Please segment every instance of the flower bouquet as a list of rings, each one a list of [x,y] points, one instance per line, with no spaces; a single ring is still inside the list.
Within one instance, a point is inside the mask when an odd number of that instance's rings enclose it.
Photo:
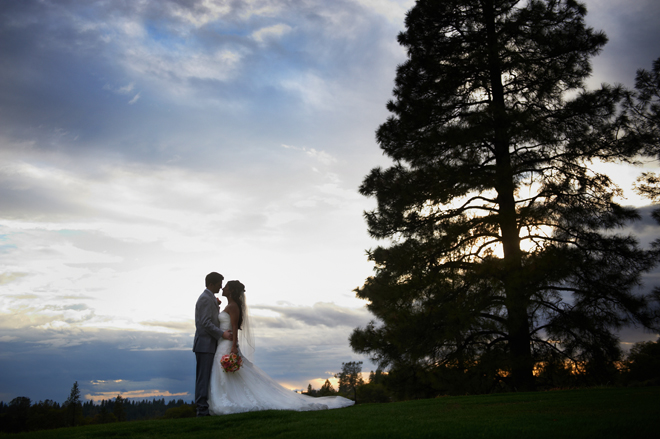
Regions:
[[[226,355],[222,355],[220,363],[223,368],[224,372],[235,372],[239,370],[242,364],[242,359],[238,354],[233,353]]]

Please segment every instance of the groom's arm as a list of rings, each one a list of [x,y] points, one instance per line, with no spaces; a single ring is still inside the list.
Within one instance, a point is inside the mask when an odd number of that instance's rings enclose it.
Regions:
[[[208,300],[199,300],[196,305],[196,315],[199,316],[198,322],[201,327],[211,336],[217,340],[222,339],[223,334],[219,327],[214,324],[212,315],[217,314],[217,306],[215,303]]]

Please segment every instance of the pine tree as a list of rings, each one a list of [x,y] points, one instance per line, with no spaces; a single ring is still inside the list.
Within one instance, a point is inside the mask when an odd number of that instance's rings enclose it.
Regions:
[[[636,92],[627,94],[626,106],[634,120],[635,131],[645,143],[645,153],[650,156],[656,159],[660,159],[660,57],[653,62],[652,70],[638,69],[636,77],[635,86]],[[658,197],[657,191],[655,196]]]
[[[126,421],[126,414],[124,406],[124,404],[126,400],[118,394],[117,396],[114,403],[113,413],[117,420],[117,421],[121,422]]]
[[[305,392],[302,392],[310,396],[316,397],[319,396],[319,391],[314,389],[311,384],[310,382]]]
[[[654,61],[652,71],[641,69],[637,71],[636,80],[636,92],[627,95],[626,106],[634,121],[635,131],[645,143],[645,154],[657,160],[660,160],[660,57]],[[650,172],[642,174],[636,183],[636,189],[639,194],[648,198],[656,205],[660,203],[660,175]],[[657,207],[653,213],[653,217],[660,223],[660,207]]]
[[[329,396],[334,395],[337,393],[336,392],[329,380],[327,378],[325,382],[319,391],[318,394],[320,396]]]
[[[80,392],[79,387],[77,381],[75,381],[71,389],[70,394],[65,403],[65,408],[67,424],[71,426],[75,426],[79,424],[79,421],[82,416],[82,406],[80,400]]]
[[[342,371],[334,375],[338,380],[339,393],[347,395],[353,394],[354,400],[357,404],[357,388],[365,383],[364,382],[361,376],[362,361],[358,362],[352,362],[342,363]]]
[[[660,57],[653,62],[652,71],[641,69],[637,71],[635,87],[637,91],[629,94],[626,101],[626,106],[634,121],[635,131],[645,144],[644,153],[655,160],[660,160]],[[649,199],[655,207],[651,213],[656,222],[660,224],[660,175],[652,172],[645,172],[637,180],[635,187],[637,193]],[[660,302],[660,287],[655,287],[653,291],[656,301]],[[652,243],[654,248],[660,249],[660,237]],[[660,319],[660,309],[656,308],[656,318]]]
[[[609,177],[591,168],[593,161],[627,161],[642,147],[617,109],[625,94],[621,88],[606,86],[591,92],[583,84],[591,72],[589,60],[607,42],[604,34],[584,26],[585,7],[573,0],[419,0],[406,16],[406,28],[398,40],[407,49],[408,60],[398,68],[393,100],[387,104],[392,116],[377,130],[377,142],[394,163],[389,169],[374,168],[361,185],[360,194],[376,198],[378,208],[365,214],[371,237],[390,240],[391,245],[368,251],[369,259],[375,263],[375,274],[356,292],[379,321],[353,331],[350,344],[357,353],[366,353],[382,366],[429,369],[451,367],[462,370],[480,363],[519,390],[534,389],[533,367],[552,351],[577,362],[609,363],[621,357],[615,330],[628,323],[657,328],[659,321],[648,312],[649,297],[633,294],[641,273],[654,266],[656,254],[640,249],[633,237],[615,233],[628,221],[639,218],[637,212],[614,202],[619,190]]]

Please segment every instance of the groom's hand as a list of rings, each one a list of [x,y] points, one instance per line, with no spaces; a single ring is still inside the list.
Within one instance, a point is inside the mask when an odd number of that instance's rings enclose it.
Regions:
[[[231,330],[226,330],[225,332],[224,330],[222,337],[227,340],[233,340],[233,334]]]

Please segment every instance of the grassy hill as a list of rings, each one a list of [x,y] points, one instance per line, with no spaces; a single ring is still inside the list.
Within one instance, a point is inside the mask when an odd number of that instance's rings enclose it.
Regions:
[[[450,397],[385,404],[364,404],[344,409],[315,412],[267,411],[215,417],[168,420],[138,421],[26,433],[8,436],[15,439],[38,438],[42,439],[125,438],[191,438],[195,439],[290,438],[489,438],[535,438],[657,438],[660,434],[660,387],[639,388],[603,388],[542,392]]]

